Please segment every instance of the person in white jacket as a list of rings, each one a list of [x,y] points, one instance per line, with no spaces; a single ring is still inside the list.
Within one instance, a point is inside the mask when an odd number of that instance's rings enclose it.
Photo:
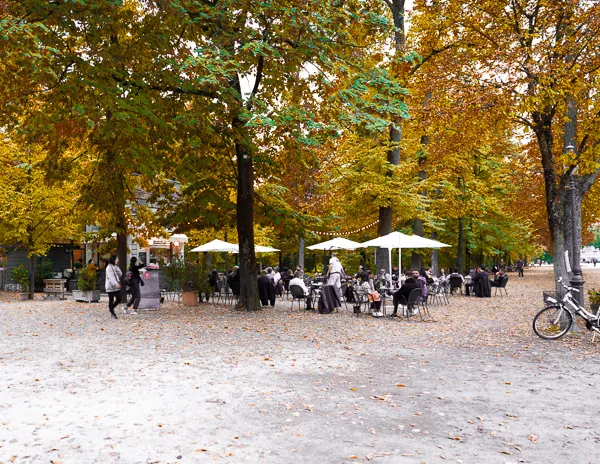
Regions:
[[[108,259],[108,263],[106,267],[106,272],[105,287],[109,297],[109,312],[114,319],[118,319],[114,309],[121,303],[121,282],[122,272],[118,266],[118,259],[116,256],[112,256]]]

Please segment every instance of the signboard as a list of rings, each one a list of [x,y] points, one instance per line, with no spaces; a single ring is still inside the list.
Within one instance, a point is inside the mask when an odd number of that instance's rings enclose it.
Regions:
[[[141,298],[139,306],[139,309],[160,309],[160,300],[159,277],[159,270],[146,270],[141,277],[145,285],[140,288],[141,292]]]

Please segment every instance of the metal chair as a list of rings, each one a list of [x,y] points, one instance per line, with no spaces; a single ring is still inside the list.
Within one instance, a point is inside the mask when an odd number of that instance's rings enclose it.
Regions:
[[[356,289],[353,289],[354,301],[355,299],[354,305],[359,307],[360,311],[357,313],[357,317],[363,312],[369,314],[370,302],[367,294],[357,292]],[[363,307],[364,304],[364,309]]]
[[[498,290],[499,288],[500,290],[500,295],[502,298],[502,290],[504,290],[506,296],[508,296],[507,292],[506,287],[508,280],[508,276],[505,275],[502,280],[499,286],[495,287],[494,295],[495,297]]]
[[[222,300],[224,301],[226,289],[225,288],[225,284],[222,280],[218,280],[217,283],[217,291],[212,292],[211,296],[213,303],[213,304],[217,304]]]
[[[463,281],[460,276],[450,276],[449,278],[450,290],[450,294],[454,294],[454,289],[456,288],[460,289],[460,294],[463,295]]]
[[[308,295],[305,295],[304,290],[303,288],[298,285],[289,285],[289,291],[292,296],[291,308],[290,308],[292,311],[294,304],[295,301],[298,301],[298,307],[299,311],[301,309],[300,302],[302,301],[306,301],[306,299]]]
[[[438,295],[440,296],[440,300],[444,302],[445,304],[449,304],[448,296],[448,287],[449,283],[446,279],[439,284],[438,289]]]
[[[414,311],[419,309],[419,301],[421,298],[422,290],[417,288],[412,290],[409,294],[408,299],[406,302],[406,311],[404,315],[410,322],[410,317],[416,315]],[[423,319],[422,316],[421,314],[421,319]]]
[[[344,300],[341,302],[343,302],[346,309],[346,310],[348,309],[346,301],[346,293],[348,288],[348,284],[347,283],[343,283],[341,286],[341,291],[342,295],[341,299]]]

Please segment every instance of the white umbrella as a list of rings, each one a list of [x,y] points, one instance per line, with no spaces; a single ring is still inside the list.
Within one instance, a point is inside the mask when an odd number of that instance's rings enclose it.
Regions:
[[[259,253],[263,253],[278,252],[281,250],[274,248],[266,246],[255,245],[255,252]]]
[[[344,249],[345,250],[354,250],[363,246],[363,244],[356,242],[341,237],[337,237],[330,240],[307,247],[310,250],[325,250],[327,251]]]
[[[391,249],[398,248],[399,250],[399,269],[401,272],[401,249],[406,248],[438,248],[451,246],[438,241],[425,238],[418,235],[407,235],[396,231],[387,235],[379,237],[363,243],[362,246],[365,247],[374,246],[388,249],[390,257],[390,269],[391,267]]]
[[[323,250],[323,263],[326,268],[326,251],[339,250],[343,249],[346,250],[354,250],[362,247],[362,244],[341,237],[337,237],[330,240],[307,247],[310,250]]]
[[[227,252],[238,253],[238,245],[226,242],[217,239],[210,242],[190,250],[192,252]]]

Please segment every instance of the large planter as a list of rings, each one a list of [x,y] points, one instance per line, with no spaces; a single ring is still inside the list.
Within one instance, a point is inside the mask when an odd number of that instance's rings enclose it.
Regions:
[[[29,299],[29,293],[19,293],[19,300],[21,301],[25,301]]]
[[[599,314],[598,313],[599,307],[600,309],[600,304],[596,304],[592,303],[590,304],[591,312],[595,315]]]
[[[100,301],[100,291],[98,290],[89,291],[73,290],[72,294],[73,296],[73,301],[89,302],[88,303]]]
[[[185,306],[198,306],[198,292],[196,291],[186,291],[182,293],[182,301]]]

